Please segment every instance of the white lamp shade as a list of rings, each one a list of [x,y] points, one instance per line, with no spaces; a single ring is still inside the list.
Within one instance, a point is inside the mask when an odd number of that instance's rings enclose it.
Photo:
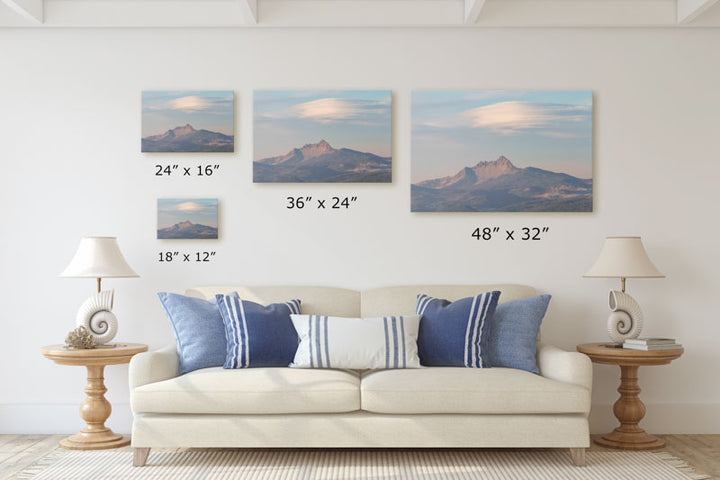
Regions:
[[[607,237],[599,256],[594,265],[585,273],[583,277],[642,278],[661,278],[665,277],[655,266],[649,258],[645,250],[640,237]]]
[[[139,276],[128,264],[122,254],[117,243],[116,237],[83,237],[73,259],[60,276],[65,277],[115,278],[134,277]]]

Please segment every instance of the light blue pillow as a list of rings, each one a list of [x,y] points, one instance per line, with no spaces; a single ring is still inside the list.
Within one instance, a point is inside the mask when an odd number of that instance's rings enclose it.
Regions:
[[[222,316],[227,344],[223,365],[225,369],[263,367],[288,367],[293,360],[299,343],[298,335],[291,320],[290,314],[300,314],[300,300],[291,300],[285,303],[278,303],[265,306],[230,295],[215,295]]]
[[[218,366],[222,366],[225,360],[226,348],[225,330],[222,317],[216,301],[212,301],[176,294],[160,292],[158,296],[171,323],[176,341],[179,360],[179,375],[199,369]]]
[[[524,370],[534,373],[539,373],[536,360],[536,347],[540,326],[550,302],[551,295],[540,295],[523,299],[506,302],[498,305],[492,318],[489,323],[488,342],[487,350],[490,366],[515,368]]]
[[[451,366],[477,368],[484,368],[489,366],[486,350],[488,321],[492,318],[500,295],[500,291],[492,291],[451,302],[421,294],[417,297],[416,311],[421,317],[418,336],[418,352],[421,364],[425,366]]]

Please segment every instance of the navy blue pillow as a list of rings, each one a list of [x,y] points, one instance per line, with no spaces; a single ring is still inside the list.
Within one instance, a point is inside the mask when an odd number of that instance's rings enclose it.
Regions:
[[[534,373],[539,373],[536,360],[536,347],[540,326],[549,304],[551,295],[540,295],[523,299],[506,302],[497,306],[495,313],[489,323],[488,345],[487,350],[489,361],[491,366],[521,369]]]
[[[211,301],[171,293],[159,292],[158,296],[171,323],[176,341],[179,360],[179,375],[198,369],[224,365],[226,346],[225,330],[222,317],[215,299]]]
[[[490,366],[486,352],[488,322],[492,317],[497,305],[500,294],[498,290],[451,302],[422,294],[418,295],[416,309],[417,314],[421,315],[418,338],[418,351],[421,363],[425,366],[452,366],[476,368],[484,368]]]
[[[300,300],[294,300],[284,303],[278,303],[265,306],[230,295],[215,295],[224,325],[227,344],[223,367],[227,369],[261,367],[287,367],[293,361],[299,342],[298,336],[289,314],[300,314]]]

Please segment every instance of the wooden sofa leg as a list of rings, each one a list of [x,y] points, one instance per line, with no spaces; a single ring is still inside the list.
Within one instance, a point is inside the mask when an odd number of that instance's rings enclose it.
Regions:
[[[148,456],[150,452],[150,448],[133,448],[133,466],[138,467],[145,466]]]
[[[570,452],[573,462],[575,466],[586,466],[586,454],[585,456],[586,448],[570,448]]]

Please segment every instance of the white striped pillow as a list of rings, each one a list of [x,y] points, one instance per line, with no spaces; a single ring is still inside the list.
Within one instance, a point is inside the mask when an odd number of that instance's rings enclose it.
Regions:
[[[302,368],[375,369],[408,368],[420,368],[420,363],[417,350],[417,338],[420,319],[420,315],[365,318],[354,318],[292,314],[291,319],[299,337],[300,342],[291,367]]]

